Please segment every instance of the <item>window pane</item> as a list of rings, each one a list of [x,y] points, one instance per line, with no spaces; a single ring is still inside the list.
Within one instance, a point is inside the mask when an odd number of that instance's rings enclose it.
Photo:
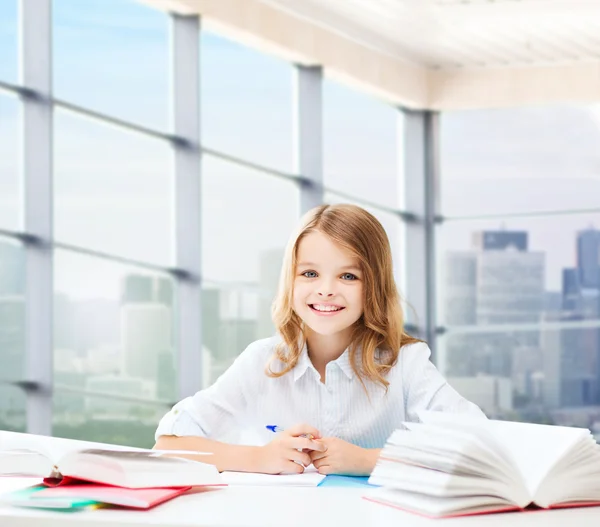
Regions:
[[[55,251],[54,380],[56,386],[110,395],[125,395],[146,400],[175,401],[177,380],[174,339],[174,283],[170,277],[61,250]]]
[[[351,90],[331,81],[325,81],[323,97],[324,155],[324,183],[327,188],[375,203],[396,208],[404,207],[399,186],[399,159],[400,151],[399,128],[401,124],[402,114],[396,109],[368,96]]]
[[[151,448],[154,444],[154,435],[158,422],[168,409],[166,405],[145,404],[104,397],[98,397],[65,391],[55,390],[53,400],[53,426],[52,435],[60,437],[146,448]],[[125,382],[118,387],[122,395],[127,396],[129,391],[136,392],[139,388],[132,379],[126,386]]]
[[[55,113],[55,236],[59,241],[135,259],[168,265],[172,263],[172,156],[170,144],[125,131],[62,111]]]
[[[573,214],[545,218],[507,219],[501,222],[493,221],[445,222],[439,229],[439,249],[438,280],[440,296],[439,322],[447,326],[460,326],[529,323],[536,323],[546,320],[600,319],[600,230],[593,225],[600,226],[600,214]]]
[[[245,283],[255,286],[260,283],[262,288],[268,291],[272,290],[271,284],[277,284],[280,263],[286,243],[298,221],[299,213],[299,190],[294,182],[233,165],[205,155],[203,161],[202,194],[202,235],[203,273],[208,281]]]
[[[460,393],[483,407],[489,417],[587,427],[600,433],[600,412],[597,407],[600,402],[600,322],[595,327],[576,328],[558,324],[551,328],[525,331],[511,330],[465,334],[450,334],[440,337],[441,357],[448,380]]]
[[[26,432],[26,396],[23,390],[17,387],[4,384],[0,384],[0,430],[20,432]]]
[[[203,286],[203,302],[202,306],[204,375],[203,385],[207,386],[213,383],[232,363],[237,356],[252,342],[258,339],[272,336],[275,332],[271,319],[271,305],[274,295],[274,291],[262,291],[257,288],[251,289],[243,289],[235,286],[224,284],[209,284]]]
[[[292,88],[293,70],[290,64],[209,33],[201,32],[201,54],[202,137],[205,146],[257,163],[289,172],[293,171],[293,111]]]
[[[22,246],[5,238],[0,238],[0,365],[0,380],[11,381],[25,379],[24,367],[25,359],[25,255]]]
[[[441,197],[443,214],[450,216],[479,215],[547,210],[562,210],[598,208],[600,192],[600,176],[598,170],[600,163],[600,114],[596,106],[555,106],[512,109],[443,112],[441,119]]]
[[[10,96],[0,92],[0,228],[17,230],[19,226],[20,199],[19,194],[20,163],[19,150],[20,146],[19,135],[19,103],[16,97]]]
[[[53,0],[53,65],[54,93],[57,98],[148,126],[166,130],[167,122],[169,69],[168,65],[169,43],[168,16],[159,10],[146,7],[137,2],[120,0]]]
[[[17,12],[17,0],[2,0],[0,3],[0,80],[12,83],[17,83],[17,51],[18,47],[17,38],[18,19]]]

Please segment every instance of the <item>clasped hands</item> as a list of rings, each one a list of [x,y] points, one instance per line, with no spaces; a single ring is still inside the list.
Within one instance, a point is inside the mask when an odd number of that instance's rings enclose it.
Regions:
[[[279,433],[275,439],[266,445],[260,448],[260,455],[259,466],[262,472],[273,474],[293,474],[303,473],[306,466],[313,464],[320,474],[326,475],[333,474],[359,476],[368,476],[374,467],[378,457],[380,450],[362,448],[335,437],[322,437],[318,430],[308,425],[303,424],[294,426]]]

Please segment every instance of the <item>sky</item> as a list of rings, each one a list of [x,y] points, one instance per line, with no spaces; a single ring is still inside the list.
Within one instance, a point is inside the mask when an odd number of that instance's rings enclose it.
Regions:
[[[543,210],[577,210],[600,206],[600,130],[594,108],[564,106],[448,113],[441,118],[441,208],[445,216],[473,216]],[[173,220],[172,153],[168,144],[57,110],[54,125],[55,238],[60,241],[162,265],[173,265]],[[169,20],[165,14],[127,0],[54,0],[53,27],[53,90],[57,98],[162,131],[169,132]],[[284,171],[293,172],[293,66],[212,34],[203,33],[201,61],[201,116],[203,145]],[[208,282],[259,282],[261,273],[260,255],[283,247],[298,218],[298,190],[292,183],[205,156],[202,179],[203,274]],[[323,92],[324,176],[327,187],[387,206],[404,206],[402,176],[399,169],[402,119],[394,107],[326,79]],[[530,249],[546,252],[546,287],[559,290],[561,268],[575,264],[575,232],[591,225],[600,226],[600,212],[539,218],[449,221],[438,229],[438,252],[469,249],[471,231],[482,229],[524,229],[530,231]],[[55,265],[55,289],[75,298],[117,298],[120,278],[132,268],[58,250]],[[0,228],[19,229],[19,102],[0,91]],[[0,0],[0,80],[17,83],[16,0]],[[403,226],[389,214],[377,213],[394,243],[394,257],[400,262]]]

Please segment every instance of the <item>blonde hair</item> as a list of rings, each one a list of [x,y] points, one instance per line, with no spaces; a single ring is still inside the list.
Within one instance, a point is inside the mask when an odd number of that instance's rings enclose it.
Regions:
[[[380,384],[387,389],[389,383],[386,379],[386,374],[397,361],[402,346],[420,341],[404,332],[404,318],[399,295],[394,278],[390,245],[385,230],[377,219],[367,211],[357,206],[348,204],[322,205],[311,210],[303,217],[299,230],[292,237],[287,246],[282,267],[278,292],[273,305],[273,322],[282,339],[272,359],[278,359],[285,365],[281,371],[273,372],[269,365],[266,373],[272,377],[279,377],[294,369],[305,345],[303,322],[293,309],[293,289],[296,270],[298,245],[305,236],[316,231],[323,233],[358,259],[363,273],[363,289],[364,313],[355,326],[352,336],[352,342],[349,348],[350,362],[355,373],[364,385],[363,377]],[[356,364],[356,351],[360,347],[362,360],[360,366]]]

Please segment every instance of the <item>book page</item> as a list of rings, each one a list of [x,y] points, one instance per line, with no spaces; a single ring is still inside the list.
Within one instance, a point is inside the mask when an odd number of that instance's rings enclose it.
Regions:
[[[58,464],[63,456],[71,452],[79,451],[89,449],[95,449],[115,451],[150,451],[145,449],[100,443],[29,434],[12,432],[0,431],[0,453],[6,456],[29,451],[38,453],[49,459],[52,464]]]
[[[519,471],[530,496],[534,497],[539,486],[550,471],[575,445],[590,435],[587,429],[504,421],[474,419],[468,416],[459,414],[444,414],[440,412],[424,412],[423,421],[460,429],[463,426],[468,426],[475,434],[478,429],[487,432],[493,436],[496,444],[504,450],[504,455],[512,462]]]

